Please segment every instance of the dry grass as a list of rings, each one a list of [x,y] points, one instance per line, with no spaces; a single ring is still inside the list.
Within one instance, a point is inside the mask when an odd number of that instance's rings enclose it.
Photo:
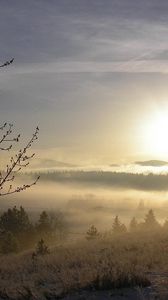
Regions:
[[[73,244],[60,245],[52,249],[50,253],[44,256],[39,256],[32,261],[32,252],[26,252],[19,255],[1,256],[0,273],[0,297],[3,299],[52,299],[52,297],[61,296],[79,289],[97,289],[99,290],[125,287],[140,286],[145,286],[150,284],[148,278],[147,273],[151,271],[168,272],[168,233],[154,232],[156,233],[143,233],[133,234],[128,233],[120,236],[104,238],[92,241],[81,240]]]

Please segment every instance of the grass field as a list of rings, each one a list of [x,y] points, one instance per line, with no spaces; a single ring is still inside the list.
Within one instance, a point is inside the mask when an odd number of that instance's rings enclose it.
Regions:
[[[0,275],[0,297],[3,299],[55,299],[73,293],[82,289],[92,291],[111,290],[132,287],[143,287],[150,286],[150,278],[149,274],[153,272],[164,273],[168,272],[168,233],[162,229],[154,232],[123,233],[117,236],[106,235],[94,240],[87,241],[85,238],[72,243],[66,242],[52,247],[49,254],[32,257],[33,250],[18,254],[1,256]]]

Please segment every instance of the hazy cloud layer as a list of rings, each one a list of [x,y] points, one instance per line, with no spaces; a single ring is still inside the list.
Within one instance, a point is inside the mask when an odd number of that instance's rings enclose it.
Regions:
[[[5,1],[1,1],[0,26],[1,39],[2,43],[0,52],[2,59],[9,55],[15,56],[18,63],[22,64],[31,63],[44,63],[56,61],[79,61],[88,62],[95,61],[99,62],[108,61],[125,61],[155,58],[154,53],[159,56],[161,52],[162,59],[168,48],[165,36],[167,33],[167,15],[168,5],[166,1],[142,1],[138,3],[137,1],[126,1],[122,0],[116,1],[83,1],[69,0],[47,1],[39,0],[35,2],[31,0],[28,2],[24,0],[20,1]]]
[[[2,70],[0,74],[0,116],[1,122],[6,121],[14,122],[27,137],[38,123],[40,129],[39,148],[61,148],[63,153],[61,158],[63,162],[72,149],[75,158],[80,153],[82,159],[87,155],[87,160],[112,161],[114,156],[126,156],[141,152],[141,136],[136,130],[141,117],[147,115],[159,106],[164,107],[168,91],[167,82],[168,62],[167,58],[168,44],[166,37],[168,33],[168,22],[167,18],[168,6],[168,1],[145,0],[141,1],[125,0],[81,0],[60,0],[54,1],[34,0],[2,0],[0,12],[0,32],[1,38],[0,61],[4,62],[7,58],[15,57],[14,63],[10,68]],[[43,158],[49,157],[47,150]],[[55,160],[60,160],[55,153]],[[131,144],[134,139],[135,146]]]
[[[164,161],[156,160],[151,160],[147,161],[138,161],[134,163],[137,164],[141,166],[149,166],[156,167],[160,167],[168,165],[168,162]]]

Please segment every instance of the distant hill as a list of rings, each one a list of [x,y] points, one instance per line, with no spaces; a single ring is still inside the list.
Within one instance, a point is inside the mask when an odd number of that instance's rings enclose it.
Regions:
[[[120,165],[118,164],[112,163],[114,164],[110,164],[110,167],[120,167]]]
[[[65,168],[69,168],[76,167],[76,165],[74,164],[69,163],[61,161],[59,161],[51,159],[39,159],[35,160],[35,161],[31,168],[57,168],[61,167]]]
[[[146,166],[159,167],[168,165],[168,162],[160,160],[151,160],[147,161],[137,161],[134,163],[142,166]]]

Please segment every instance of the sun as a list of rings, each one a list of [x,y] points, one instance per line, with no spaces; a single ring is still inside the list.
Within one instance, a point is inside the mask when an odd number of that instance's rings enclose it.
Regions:
[[[168,112],[158,112],[158,113],[148,119],[147,123],[144,128],[145,146],[147,152],[154,155],[163,156],[167,155],[168,158]]]

